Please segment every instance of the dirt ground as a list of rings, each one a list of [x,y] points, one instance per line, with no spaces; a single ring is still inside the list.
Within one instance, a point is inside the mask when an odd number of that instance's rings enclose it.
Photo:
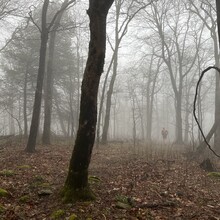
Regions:
[[[201,219],[215,220],[220,219],[220,178],[209,176],[208,173],[199,168],[199,161],[186,159],[182,154],[184,147],[170,146],[156,146],[152,147],[142,146],[134,148],[124,143],[119,145],[114,144],[106,146],[100,146],[99,149],[94,149],[90,169],[90,185],[97,197],[96,201],[90,202],[80,202],[73,204],[63,204],[62,200],[60,196],[60,192],[64,184],[72,151],[72,146],[38,146],[35,154],[29,154],[24,152],[24,147],[4,147],[0,149],[0,187],[9,193],[3,196],[0,189],[0,219],[11,220],[18,220],[23,219],[27,220],[62,219],[72,220],[76,219],[81,220],[152,220],[157,219],[178,220]]]

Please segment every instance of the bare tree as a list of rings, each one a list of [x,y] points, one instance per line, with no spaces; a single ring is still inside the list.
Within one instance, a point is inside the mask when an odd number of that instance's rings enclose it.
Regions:
[[[189,2],[188,9],[199,17],[209,31],[211,37],[213,41],[214,57],[215,62],[215,66],[218,67],[220,66],[219,55],[218,35],[217,28],[217,24],[215,19],[216,9],[213,5],[212,1],[202,1],[204,0],[197,1],[193,1],[189,0]],[[219,75],[218,71],[216,71],[215,94],[215,122],[207,136],[209,140],[210,140],[213,134],[215,134],[214,141],[214,145],[217,151],[219,151],[220,141],[220,126],[217,125],[220,124],[220,98],[219,94],[220,90],[220,82]],[[220,7],[218,5],[218,1],[216,1],[216,7]]]
[[[110,119],[111,105],[111,101],[114,88],[114,84],[116,79],[118,66],[118,58],[119,50],[122,40],[126,34],[128,29],[128,27],[131,22],[140,11],[145,8],[150,4],[144,4],[133,0],[126,5],[126,2],[122,0],[116,0],[115,3],[115,17],[116,15],[115,24],[115,45],[111,47],[113,51],[112,59],[109,66],[113,65],[113,72],[107,93],[106,107],[105,112],[105,116],[102,135],[101,142],[104,144],[108,143],[107,142],[107,138],[109,126]],[[97,142],[99,142],[99,135],[101,116],[102,112],[102,108],[104,100],[105,89],[106,89],[104,84],[100,104],[98,123],[97,138]],[[121,23],[120,19],[122,14],[124,14],[123,10],[123,6],[127,8],[127,11],[124,18]],[[107,70],[110,71],[110,68]],[[108,75],[107,73],[106,78]]]
[[[175,1],[175,4],[169,3],[165,0],[153,3],[151,8],[151,12],[146,11],[148,18],[149,24],[157,35],[159,38],[160,44],[158,47],[158,41],[154,42],[157,49],[157,56],[162,58],[168,70],[171,82],[172,87],[175,97],[176,124],[176,143],[183,143],[182,120],[182,106],[183,86],[185,77],[189,74],[193,67],[195,63],[198,53],[199,47],[196,47],[196,51],[192,53],[192,44],[190,47],[186,40],[191,36],[192,27],[190,26],[191,14],[189,13],[183,16],[184,10],[184,5],[179,1]],[[194,55],[188,59],[187,53]],[[171,15],[175,10],[175,16]],[[162,54],[159,54],[159,46]],[[202,29],[197,33],[201,34]],[[185,22],[182,22],[184,18]]]
[[[57,18],[62,11],[66,9],[69,5],[75,1],[76,0],[72,0],[68,2],[65,6],[61,7],[61,9],[56,12],[49,25],[48,26],[47,19],[47,13],[49,5],[49,0],[45,0],[43,4],[42,13],[41,23],[41,27],[39,27],[35,21],[34,21],[32,16],[32,12],[30,12],[30,19],[31,17],[33,23],[37,26],[41,34],[41,44],[40,48],[39,65],[36,88],[34,104],[33,109],[32,119],[31,123],[30,132],[27,145],[25,150],[30,153],[35,151],[36,141],[38,130],[40,118],[41,102],[42,97],[43,79],[44,81],[45,67],[46,57],[47,45],[49,34]]]
[[[56,35],[57,31],[60,26],[60,24],[63,14],[66,11],[62,10],[56,18],[50,32],[50,36],[48,52],[48,60],[47,64],[46,81],[45,96],[44,115],[44,123],[43,130],[42,143],[45,144],[50,144],[51,142],[51,119],[52,107],[53,89],[54,79],[53,68],[55,48]],[[62,5],[61,8],[66,8],[69,4],[69,0],[65,0]]]
[[[89,200],[95,198],[89,187],[88,182],[88,168],[90,163],[93,146],[94,145],[97,116],[97,98],[100,79],[103,69],[105,56],[106,40],[106,20],[109,9],[114,1],[112,0],[108,0],[104,1],[100,0],[89,0],[89,9],[87,10],[90,20],[90,35],[89,52],[81,89],[81,100],[80,107],[79,126],[74,148],[70,162],[68,175],[64,186],[63,195],[65,201],[68,202],[82,199],[83,200]]]

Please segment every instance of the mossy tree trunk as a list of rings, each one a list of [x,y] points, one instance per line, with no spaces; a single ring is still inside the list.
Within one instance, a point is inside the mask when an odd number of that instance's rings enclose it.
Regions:
[[[88,181],[88,169],[90,162],[95,136],[97,117],[97,97],[100,78],[103,70],[106,46],[106,20],[109,8],[110,8],[114,0],[89,0],[89,8],[87,12],[90,20],[90,35],[89,52],[83,79],[81,90],[80,115],[79,116],[79,126],[74,148],[70,162],[68,175],[65,184],[63,191],[63,195],[64,201],[69,202],[79,200],[89,200],[94,198],[94,197],[89,188]]]

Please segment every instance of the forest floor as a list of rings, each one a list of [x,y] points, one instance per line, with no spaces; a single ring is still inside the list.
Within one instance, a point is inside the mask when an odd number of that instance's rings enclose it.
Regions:
[[[0,191],[0,220],[18,220],[22,219],[29,220],[59,219],[80,220],[147,220],[162,219],[175,220],[204,219],[215,220],[220,219],[220,178],[211,177],[208,173],[200,169],[199,164],[202,161],[191,161],[183,156],[179,146],[161,146],[152,148],[148,147],[129,147],[125,144],[110,144],[107,146],[101,146],[98,150],[94,148],[90,169],[90,185],[97,197],[96,201],[90,202],[78,202],[74,204],[64,204],[60,196],[60,192],[64,184],[72,151],[72,147],[68,146],[37,146],[37,153],[31,154],[25,153],[22,147],[4,147],[0,149],[0,188],[7,190],[8,194],[6,195]]]

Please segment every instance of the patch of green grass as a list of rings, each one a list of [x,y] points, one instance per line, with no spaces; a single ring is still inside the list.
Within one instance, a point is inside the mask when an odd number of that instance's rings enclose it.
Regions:
[[[124,209],[128,209],[132,207],[134,204],[134,200],[132,198],[122,195],[118,195],[115,197],[116,203],[116,207]]]
[[[32,183],[30,185],[31,190],[33,188],[42,187],[40,186],[45,184],[45,181],[43,177],[39,175],[38,175],[34,177]]]
[[[5,210],[4,205],[3,207],[0,203],[0,214],[2,214]]]
[[[8,196],[9,193],[5,190],[1,188],[0,189],[0,197],[4,197]]]
[[[60,219],[64,219],[65,211],[61,209],[58,210],[53,212],[51,216],[51,219],[55,220]]]
[[[211,172],[207,174],[208,176],[216,178],[220,178],[220,172]]]
[[[30,169],[32,167],[29,165],[22,165],[17,167],[20,169]]]
[[[44,182],[44,178],[41,176],[40,175],[36,175],[33,180],[34,182],[38,182],[43,183]]]
[[[40,184],[39,183],[39,187],[50,189],[51,187],[51,185],[49,183],[45,182]]]
[[[0,171],[0,176],[4,176],[9,177],[15,175],[15,172],[13,170],[9,170],[3,169],[5,170]]]
[[[19,200],[21,203],[25,203],[29,201],[30,199],[31,198],[27,195],[25,195],[21,197],[20,196]]]
[[[68,220],[77,220],[78,218],[79,217],[75,214],[72,214],[69,218]]]

